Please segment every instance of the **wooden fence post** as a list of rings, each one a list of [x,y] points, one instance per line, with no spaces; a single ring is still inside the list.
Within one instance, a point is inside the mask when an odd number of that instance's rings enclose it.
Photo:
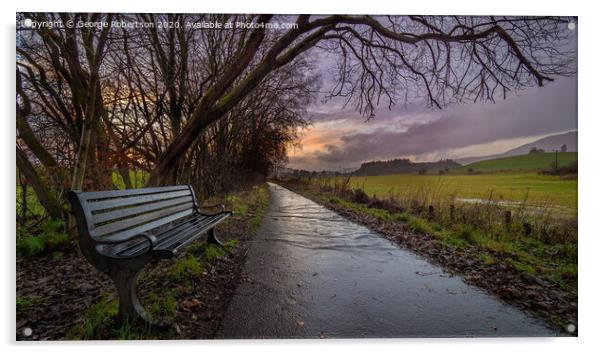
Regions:
[[[455,221],[455,205],[451,204],[453,205],[450,205],[450,219],[452,222]]]
[[[428,217],[431,221],[434,217],[434,206],[430,205],[428,207]]]
[[[504,212],[504,222],[506,226],[507,230],[510,230],[512,221],[512,214],[510,210],[508,210]]]

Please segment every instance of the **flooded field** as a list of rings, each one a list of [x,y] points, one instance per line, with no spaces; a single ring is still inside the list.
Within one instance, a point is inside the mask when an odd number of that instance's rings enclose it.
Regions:
[[[536,207],[540,209],[549,207],[563,213],[576,215],[577,205],[577,180],[554,176],[541,175],[534,172],[508,172],[504,173],[460,174],[434,175],[404,174],[362,177],[351,177],[350,184],[355,188],[363,188],[366,193],[371,196],[418,200],[426,204],[437,201],[445,200],[450,202],[457,201],[468,203],[497,203],[501,206],[515,206],[526,205]]]

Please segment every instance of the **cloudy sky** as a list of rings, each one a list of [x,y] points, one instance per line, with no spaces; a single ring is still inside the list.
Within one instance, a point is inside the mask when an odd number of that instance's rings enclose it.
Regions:
[[[500,100],[495,103],[480,103],[449,106],[441,110],[428,108],[421,102],[380,109],[372,120],[367,121],[351,109],[345,109],[335,102],[317,105],[311,108],[312,125],[303,131],[302,148],[289,152],[289,167],[311,170],[338,170],[358,167],[363,162],[379,159],[406,157],[416,161],[430,161],[442,158],[456,158],[488,155],[502,152],[545,136],[577,129],[577,78],[560,78],[542,88],[534,87],[511,95],[505,100]]]

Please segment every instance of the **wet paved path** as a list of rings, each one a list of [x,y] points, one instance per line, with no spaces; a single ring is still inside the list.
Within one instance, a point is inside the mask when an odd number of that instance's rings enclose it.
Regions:
[[[362,337],[485,336],[542,336],[555,334],[540,323],[514,308],[463,282],[459,277],[451,276],[438,267],[380,237],[365,227],[348,221],[337,214],[293,192],[274,184],[270,184],[270,203],[263,223],[252,244],[243,271],[252,279],[238,287],[228,309],[217,338],[277,338]]]

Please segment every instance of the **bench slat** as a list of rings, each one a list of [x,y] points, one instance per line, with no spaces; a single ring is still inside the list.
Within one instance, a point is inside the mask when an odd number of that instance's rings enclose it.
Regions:
[[[175,232],[171,233],[167,236],[162,238],[157,242],[156,249],[169,249],[172,244],[177,241],[178,237],[186,236],[188,234],[196,232],[195,230],[201,228],[205,225],[209,225],[214,217],[211,216],[200,219],[197,219],[194,224],[191,228],[184,231]]]
[[[185,196],[178,198],[172,199],[165,201],[160,201],[133,207],[120,209],[103,213],[93,215],[93,224],[97,224],[138,214],[144,213],[184,203],[185,202],[192,202],[191,196]]]
[[[121,256],[130,256],[135,255],[141,251],[145,251],[149,245],[146,240],[141,240],[140,242],[133,244],[117,244],[113,249],[114,254]],[[156,236],[158,240],[161,240],[162,238],[169,237],[168,235],[173,232],[185,232],[190,229],[194,225],[191,223],[195,220],[193,219],[176,225],[171,229],[165,231]]]
[[[182,233],[168,239],[167,238],[165,243],[160,245],[158,244],[156,248],[160,250],[162,249],[169,250],[175,252],[184,247],[198,238],[198,235],[203,233],[207,231],[229,216],[229,214],[221,214],[221,215],[212,216],[211,220],[196,225],[195,230],[188,233]]]
[[[208,217],[196,217],[188,220],[182,223],[176,225],[171,229],[166,230],[156,235],[157,241],[158,239],[157,245],[174,236],[178,234],[188,234],[204,220]],[[135,255],[140,252],[148,248],[148,241],[142,241],[135,244],[121,246],[117,244],[113,250],[116,255],[123,256],[130,256]]]
[[[182,185],[178,186],[170,186],[164,187],[144,188],[135,189],[115,190],[108,191],[86,192],[82,192],[78,193],[81,199],[86,200],[113,198],[140,195],[157,193],[173,191],[184,190],[188,190],[190,186],[186,185]]]
[[[187,190],[163,193],[143,195],[139,196],[129,197],[122,198],[110,199],[94,202],[88,202],[87,204],[90,211],[96,211],[106,209],[121,207],[146,203],[184,196],[191,196],[191,192],[187,188]]]
[[[178,219],[192,214],[195,211],[191,208],[171,215],[134,228],[123,231],[116,234],[103,237],[98,237],[91,232],[90,234],[93,238],[99,242],[106,243],[116,243],[127,240],[135,236],[158,227],[169,223]]]
[[[225,215],[220,215],[204,216],[191,219],[183,223],[177,225],[173,228],[156,235],[158,242],[154,249],[165,250],[171,250],[171,246],[195,234],[202,233],[206,231],[213,226],[218,224],[222,219],[228,216],[227,214]],[[135,244],[121,246],[116,245],[113,251],[116,255],[129,257],[137,255],[144,252],[148,247],[148,241],[142,241]],[[178,247],[179,248],[183,247],[181,243]],[[194,237],[193,240],[197,238],[198,237]]]
[[[183,210],[191,209],[193,206],[192,202],[188,202],[188,203],[175,206],[140,215],[134,217],[111,223],[98,227],[97,227],[91,231],[96,237],[109,234],[135,226],[139,224],[145,223],[167,216],[174,214]]]

